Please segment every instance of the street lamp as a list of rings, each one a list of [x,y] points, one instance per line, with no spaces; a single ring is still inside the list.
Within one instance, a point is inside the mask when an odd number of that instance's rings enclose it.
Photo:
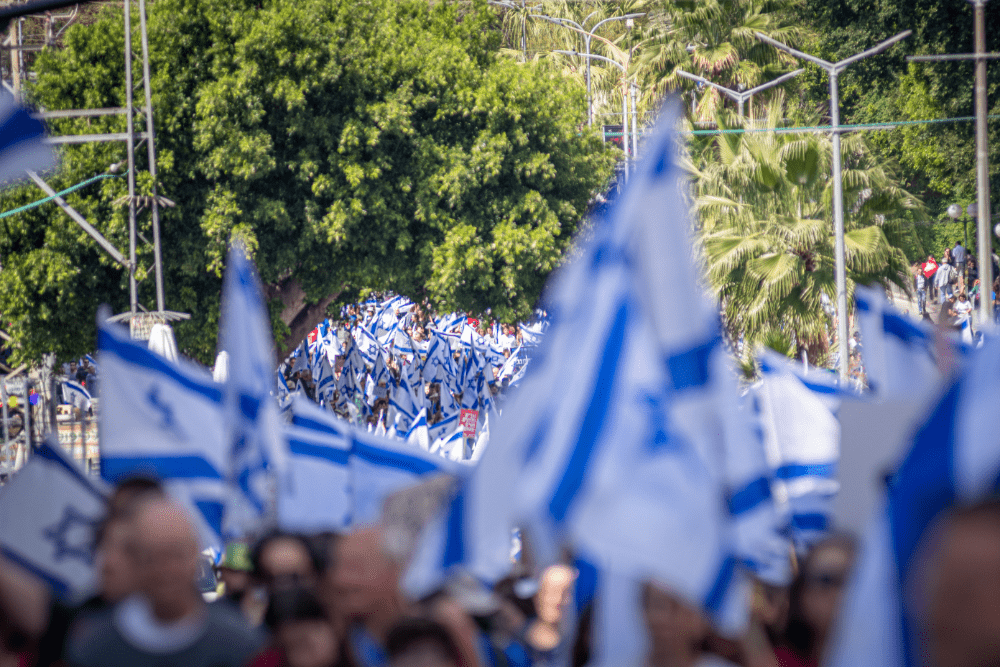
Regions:
[[[739,92],[715,83],[703,77],[676,68],[675,73],[684,78],[707,85],[716,89],[737,102],[740,116],[744,116],[744,103],[752,98],[752,96],[764,90],[782,83],[802,73],[805,69],[800,69],[787,73],[776,79],[751,89],[747,91]]]
[[[846,381],[848,377],[849,363],[847,352],[848,333],[844,225],[841,162],[841,149],[838,78],[840,73],[852,64],[865,58],[879,53],[912,34],[911,30],[907,30],[867,50],[836,63],[832,63],[796,50],[759,32],[755,33],[756,37],[762,41],[801,59],[809,61],[825,70],[829,78],[831,129],[833,141],[833,195],[835,246],[835,279],[836,283],[838,327],[837,332],[840,348],[839,363],[841,379]]]
[[[569,27],[583,34],[587,60],[586,66],[587,106],[588,127],[593,125],[593,105],[591,87],[590,49],[591,41],[597,30],[605,23],[621,20],[626,20],[626,25],[630,30],[634,25],[634,19],[644,17],[646,13],[631,13],[623,15],[611,17],[601,20],[589,30],[579,23],[569,19],[532,14],[532,18],[539,18],[565,27]],[[592,12],[583,21],[584,25],[596,12]]]
[[[575,51],[559,50],[554,50],[553,52],[565,55],[574,56],[582,56],[588,59],[598,59],[609,63],[619,68],[622,74],[623,89],[622,112],[623,142],[623,146],[625,154],[624,169],[625,180],[627,181],[629,177],[629,167],[628,114],[628,94],[627,66],[609,58],[594,54],[586,54]]]

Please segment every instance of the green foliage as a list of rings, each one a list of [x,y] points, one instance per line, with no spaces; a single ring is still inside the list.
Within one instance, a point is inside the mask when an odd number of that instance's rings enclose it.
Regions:
[[[459,12],[455,5],[408,0],[253,2],[249,0],[159,0],[151,5],[149,24],[160,193],[179,204],[162,215],[168,308],[193,313],[192,321],[176,326],[180,348],[205,362],[214,356],[224,251],[230,237],[240,236],[253,251],[265,286],[272,294],[299,293],[311,304],[342,292],[390,288],[446,310],[491,311],[506,322],[529,315],[547,275],[559,262],[593,194],[608,180],[613,159],[596,135],[579,129],[583,92],[543,62],[521,65],[497,56],[499,35],[495,13],[480,2]],[[127,309],[127,279],[68,218],[50,206],[0,221],[0,306],[19,344],[18,361],[52,350],[69,357],[92,348],[93,315],[99,301],[108,301],[118,312]],[[49,109],[124,105],[122,9],[108,10],[94,26],[70,28],[65,49],[46,51],[39,60],[34,102]],[[119,248],[127,248],[127,209],[111,204],[125,193],[124,178],[72,196],[69,200]],[[67,148],[54,187],[77,182],[124,158],[123,146],[98,144]],[[56,132],[123,131],[121,117],[57,122]],[[2,211],[37,197],[28,187],[2,193]],[[290,302],[272,303],[277,335],[288,334]],[[140,285],[140,301],[151,306],[153,285],[150,277]],[[138,263],[151,274],[151,248],[142,243]],[[148,216],[141,217],[140,231],[150,239]]]
[[[690,147],[695,184],[695,204],[709,285],[720,300],[731,335],[753,347],[758,343],[781,349],[808,349],[813,361],[821,361],[830,324],[824,308],[824,294],[828,304],[835,302],[832,215],[831,143],[826,137],[768,132],[750,132],[693,139]],[[878,165],[861,138],[855,135],[843,139],[846,256],[849,294],[855,283],[907,286],[905,245],[911,242],[912,217],[921,217],[921,204],[897,184],[890,172]],[[779,96],[767,107],[765,116],[741,119],[729,114],[716,117],[719,127],[775,128],[784,102]]]

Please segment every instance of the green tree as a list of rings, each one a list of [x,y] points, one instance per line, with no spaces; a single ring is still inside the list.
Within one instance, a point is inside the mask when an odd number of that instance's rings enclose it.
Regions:
[[[753,344],[785,339],[808,351],[813,362],[824,362],[831,325],[823,304],[835,302],[832,214],[831,142],[817,135],[773,132],[782,113],[780,96],[768,106],[766,119],[753,116],[742,121],[731,114],[716,117],[720,128],[757,130],[694,139],[690,147],[699,235],[710,286],[720,300],[731,335]],[[846,249],[849,295],[855,284],[897,285],[908,290],[907,259],[903,248],[912,243],[913,218],[921,216],[921,204],[897,184],[891,173],[877,164],[861,137],[854,135],[843,140]]]
[[[529,314],[549,272],[557,265],[593,194],[607,181],[614,160],[596,136],[578,127],[583,93],[544,63],[519,64],[497,56],[499,32],[495,14],[481,2],[461,7],[418,0],[304,0],[294,3],[217,0],[160,0],[152,5],[149,23],[161,193],[179,204],[162,215],[168,308],[190,312],[194,319],[176,327],[180,348],[206,361],[214,354],[225,243],[235,235],[253,250],[272,308],[281,352],[295,345],[337,301],[371,289],[392,289],[442,308],[485,312],[510,322]],[[91,347],[90,323],[98,301],[109,301],[120,311],[127,307],[126,277],[51,207],[0,220],[4,271],[0,273],[0,311],[12,324],[21,360],[51,349],[67,356]],[[65,48],[40,57],[34,101],[48,109],[122,105],[123,100],[121,9],[110,9],[95,26],[71,30]],[[111,204],[125,192],[122,181],[107,181],[101,188],[70,197],[118,247],[125,247],[125,211]],[[58,184],[79,181],[121,159],[121,146],[85,146],[65,150]],[[80,132],[83,126],[122,131],[122,119],[59,122],[59,132]],[[32,196],[23,191],[3,193],[4,211]],[[142,299],[149,302],[153,281],[142,282]],[[140,264],[149,269],[149,248],[142,248]],[[75,306],[70,320],[60,307],[69,300]],[[66,239],[58,248],[48,244],[57,236]]]

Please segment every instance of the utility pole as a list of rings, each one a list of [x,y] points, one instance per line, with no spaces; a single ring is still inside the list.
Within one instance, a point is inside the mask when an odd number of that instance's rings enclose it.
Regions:
[[[986,53],[985,42],[985,9],[988,0],[971,0],[974,11],[974,54],[949,54],[934,56],[912,56],[907,60],[918,62],[933,62],[963,60],[975,60],[975,119],[976,133],[977,229],[978,263],[981,293],[979,318],[980,328],[992,321],[992,301],[986,298],[990,293],[993,281],[992,265],[991,213],[987,127],[988,103],[987,96],[987,60],[1000,58],[1000,53]]]
[[[623,64],[609,58],[594,54],[586,54],[575,51],[559,50],[552,51],[563,55],[576,56],[582,56],[588,59],[595,59],[607,62],[615,66],[621,71],[623,84],[622,93],[622,109],[623,147],[625,155],[624,166],[624,174],[626,183],[629,177],[629,160],[630,156],[629,139],[628,102],[629,96],[627,76],[627,64]]]
[[[597,30],[603,25],[610,22],[624,20],[630,22],[647,15],[643,13],[633,13],[605,18],[597,23],[590,30],[583,26],[597,12],[593,12],[584,19],[582,24],[569,19],[537,14],[530,15],[534,18],[537,18],[551,22],[561,26],[573,29],[583,35],[584,39],[586,63],[587,109],[588,126],[593,126],[593,102],[591,80],[591,66],[590,62],[591,48],[591,42]]]
[[[771,81],[746,91],[736,91],[715,83],[703,77],[678,69],[674,72],[679,76],[715,88],[738,103],[739,116],[744,117],[744,106],[745,102],[752,100],[753,95],[757,94],[767,89],[783,83],[801,74],[805,69],[800,69],[785,74]]]
[[[758,39],[790,54],[798,58],[812,62],[826,71],[829,78],[831,129],[833,145],[833,204],[835,243],[835,271],[837,318],[837,333],[839,349],[839,372],[842,381],[846,381],[849,374],[848,343],[848,312],[847,305],[843,187],[842,180],[838,77],[848,66],[865,58],[880,53],[899,41],[911,35],[913,31],[907,30],[867,50],[836,63],[832,63],[796,50],[759,32],[755,33]]]

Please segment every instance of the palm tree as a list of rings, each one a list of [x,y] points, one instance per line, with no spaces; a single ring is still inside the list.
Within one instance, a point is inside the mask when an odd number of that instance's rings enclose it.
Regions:
[[[763,119],[754,114],[743,120],[726,111],[715,117],[720,129],[733,131],[691,141],[688,165],[694,176],[695,211],[708,284],[719,299],[732,339],[754,344],[778,337],[792,341],[797,350],[808,350],[812,363],[823,363],[827,352],[835,292],[832,217],[831,143],[825,135],[781,133],[776,122],[782,116],[783,98],[778,94],[767,107]],[[843,179],[846,208],[845,239],[849,299],[856,283],[898,286],[908,291],[907,262],[902,249],[905,237],[912,232],[912,214],[922,215],[922,204],[900,187],[887,170],[876,163],[860,135],[851,135],[843,139]]]
[[[658,97],[673,89],[692,89],[693,84],[676,75],[677,68],[701,75],[722,86],[749,89],[789,71],[795,63],[789,56],[763,43],[755,37],[755,32],[760,32],[790,45],[797,45],[810,35],[808,30],[797,23],[793,10],[800,0],[694,0],[690,2],[667,3],[663,12],[650,21],[650,36],[645,43],[640,59],[647,94]],[[721,107],[724,99],[715,89],[707,89],[701,97],[696,116],[702,120],[712,119]]]

